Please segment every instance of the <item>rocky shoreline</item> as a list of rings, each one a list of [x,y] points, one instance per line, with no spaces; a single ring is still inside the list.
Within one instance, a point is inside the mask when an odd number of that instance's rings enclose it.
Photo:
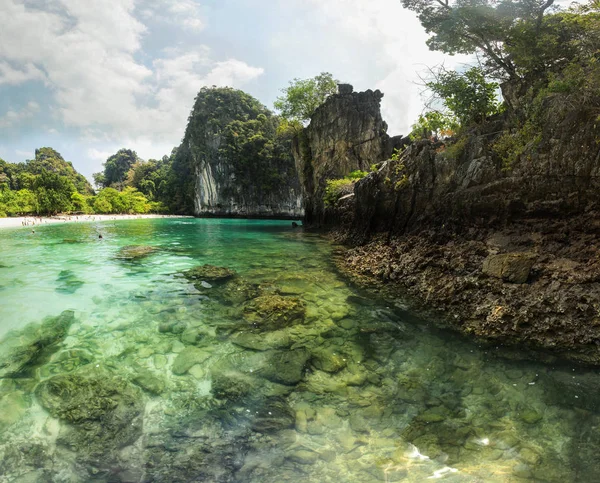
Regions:
[[[595,212],[568,219],[530,219],[512,223],[501,228],[472,228],[462,233],[438,230],[389,238],[385,235],[376,236],[365,244],[343,249],[336,258],[338,268],[357,283],[374,288],[388,296],[402,300],[415,312],[461,332],[495,344],[522,345],[534,350],[537,358],[559,357],[595,365],[600,364],[600,261],[598,257],[598,236],[600,220]],[[345,235],[338,231],[332,236],[342,240]]]

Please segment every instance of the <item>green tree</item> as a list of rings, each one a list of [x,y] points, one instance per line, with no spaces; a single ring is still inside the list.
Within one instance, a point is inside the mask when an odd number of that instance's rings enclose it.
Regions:
[[[105,163],[103,173],[98,173],[94,174],[94,179],[97,184],[103,187],[115,187],[119,188],[123,186],[126,180],[127,174],[139,159],[135,151],[128,149],[120,149],[118,152],[108,158]]]
[[[444,104],[457,119],[461,125],[466,127],[473,123],[482,122],[489,116],[498,111],[498,104],[496,92],[498,88],[498,83],[487,81],[483,72],[480,68],[474,67],[462,73],[443,70],[437,74],[435,80],[428,82],[427,86]]]
[[[541,30],[544,15],[553,4],[555,0],[521,0],[517,2],[510,0],[401,0],[404,7],[416,12],[427,33],[432,34],[427,43],[431,49],[451,54],[471,54],[476,53],[480,55],[486,68],[486,74],[503,79],[515,79],[519,77],[518,70],[510,54],[506,49],[506,45],[510,44],[516,30],[524,27],[535,32]]]
[[[38,213],[48,215],[54,215],[61,212],[66,212],[72,210],[71,196],[77,190],[71,180],[64,176],[42,169],[38,177],[36,178],[34,192],[37,199],[37,209]]]
[[[279,111],[281,116],[290,122],[299,123],[304,123],[310,120],[317,108],[324,103],[328,96],[336,93],[338,81],[333,78],[332,74],[324,72],[311,79],[295,79],[291,81],[289,86],[281,91],[285,94],[277,98],[274,104],[275,109]]]

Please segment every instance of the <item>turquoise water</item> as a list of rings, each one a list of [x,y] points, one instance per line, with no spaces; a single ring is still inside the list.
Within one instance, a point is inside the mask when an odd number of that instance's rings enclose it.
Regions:
[[[389,303],[348,284],[331,265],[331,245],[317,237],[292,229],[289,222],[175,219],[160,219],[59,225],[0,231],[0,414],[0,481],[37,482],[143,482],[166,481],[247,482],[417,482],[435,480],[454,482],[583,482],[600,481],[598,394],[600,379],[595,371],[567,365],[532,363],[505,359],[493,348],[483,348],[411,317],[399,303]],[[121,249],[128,246],[150,246],[154,249],[135,259]],[[193,279],[184,271],[207,264],[230,270],[205,269]]]

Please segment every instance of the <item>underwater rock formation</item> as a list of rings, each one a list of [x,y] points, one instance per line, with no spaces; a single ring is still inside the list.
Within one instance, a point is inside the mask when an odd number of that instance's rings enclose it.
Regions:
[[[77,451],[76,460],[87,465],[92,464],[96,472],[106,476],[127,470],[119,464],[120,450],[134,443],[142,434],[143,412],[145,403],[139,389],[107,370],[91,365],[70,374],[58,375],[44,381],[36,388],[36,396],[42,406],[53,416],[64,422],[61,426],[57,441],[58,446],[71,451]]]
[[[120,249],[115,257],[120,260],[129,261],[136,261],[147,257],[153,253],[157,250],[155,247],[149,246],[137,246],[125,246]]]
[[[67,335],[70,327],[75,319],[73,311],[65,311],[60,316],[46,319],[40,324],[31,324],[19,331],[12,331],[0,341],[0,378],[9,377],[24,377],[38,365],[44,362],[50,355],[58,350],[61,343]]]

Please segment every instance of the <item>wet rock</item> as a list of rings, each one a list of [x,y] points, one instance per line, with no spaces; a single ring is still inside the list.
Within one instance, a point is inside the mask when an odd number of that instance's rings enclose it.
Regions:
[[[230,402],[234,402],[243,398],[252,393],[257,385],[254,378],[236,371],[225,371],[227,372],[217,373],[212,375],[212,380],[211,389],[215,398],[226,400]]]
[[[242,468],[248,449],[247,440],[234,432],[224,431],[220,426],[210,421],[189,421],[184,419],[177,422],[176,426],[153,434],[149,434],[145,442],[143,458],[145,473],[144,481],[151,482],[194,482],[229,483],[237,480],[234,475]]]
[[[88,367],[67,375],[58,375],[44,381],[36,388],[35,394],[40,403],[50,414],[63,422],[56,444],[76,452],[78,460],[88,463],[93,462],[93,466],[100,472],[115,472],[117,468],[117,453],[123,448],[134,443],[142,435],[142,419],[144,407],[144,401],[139,389],[104,368]]]
[[[50,355],[56,351],[66,336],[70,327],[74,321],[74,311],[65,311],[60,316],[47,319],[40,324],[31,324],[20,331],[10,332],[0,343],[0,377],[21,377],[27,374],[35,367],[46,361]]]
[[[598,397],[600,393],[600,380],[595,372],[569,371],[552,371],[554,372],[542,375],[543,384],[549,389],[544,393],[550,404],[558,404],[564,407],[569,408],[575,407],[598,413],[600,412],[600,401]]]
[[[163,393],[165,389],[166,384],[163,378],[160,377],[148,370],[140,370],[138,374],[132,379],[133,383],[137,385],[147,392],[153,395],[159,395]]]
[[[536,260],[536,256],[531,253],[509,253],[505,254],[490,255],[483,261],[482,270],[486,275],[501,279],[508,282],[520,284],[526,283],[529,277],[530,272]]]
[[[286,454],[286,458],[296,463],[304,465],[311,465],[315,463],[319,458],[319,454],[313,451],[305,449],[297,449],[293,450]]]
[[[288,348],[293,344],[289,334],[284,331],[274,331],[261,334],[256,334],[248,332],[239,332],[233,335],[230,339],[232,343],[241,347],[254,350],[264,351],[274,349],[284,349]]]
[[[370,431],[367,421],[361,416],[355,413],[350,415],[349,422],[351,429],[356,432],[367,433]]]
[[[161,333],[181,334],[186,330],[187,326],[185,322],[174,320],[170,321],[165,321],[160,323],[158,330]]]
[[[68,270],[64,270],[60,272],[58,277],[56,281],[58,285],[55,290],[56,292],[66,294],[73,294],[80,288],[84,285],[84,282],[78,279],[72,271]]]
[[[190,368],[196,364],[200,364],[210,357],[211,354],[198,348],[189,346],[185,348],[178,354],[173,363],[172,370],[173,374],[180,375],[184,375]]]
[[[217,285],[225,283],[236,275],[235,271],[226,267],[220,267],[208,264],[197,266],[182,273],[188,280],[192,281],[207,282],[212,285]]]
[[[131,246],[125,246],[120,249],[115,257],[117,259],[127,261],[133,261],[140,260],[152,254],[157,250],[155,247],[147,246],[141,246],[133,245]]]
[[[302,349],[287,351],[273,351],[268,353],[263,366],[259,372],[261,376],[273,382],[288,385],[294,385],[300,382],[303,378],[306,364],[310,356],[308,352]]]
[[[291,326],[295,324],[302,323],[305,317],[306,309],[305,304],[299,299],[295,297],[286,297],[275,294],[267,294],[256,298],[245,305],[243,311],[243,317],[253,328],[266,331],[271,330],[275,330]]]
[[[521,411],[519,415],[520,419],[524,422],[528,424],[535,424],[543,419],[543,415],[535,409],[531,408],[526,408]]]
[[[513,475],[519,477],[519,478],[528,479],[532,476],[531,471],[529,466],[525,464],[521,463],[519,463],[513,467],[512,472]]]
[[[442,406],[436,406],[438,407],[433,407],[419,414],[418,419],[426,423],[432,423],[439,422],[443,421],[449,417],[450,413],[451,412]]]
[[[266,433],[275,432],[295,427],[295,415],[293,411],[285,401],[279,398],[270,398],[259,405],[253,416],[252,429],[257,432]]]
[[[345,358],[334,349],[330,348],[317,348],[312,353],[312,363],[315,368],[330,373],[335,373],[345,368],[347,365]]]

